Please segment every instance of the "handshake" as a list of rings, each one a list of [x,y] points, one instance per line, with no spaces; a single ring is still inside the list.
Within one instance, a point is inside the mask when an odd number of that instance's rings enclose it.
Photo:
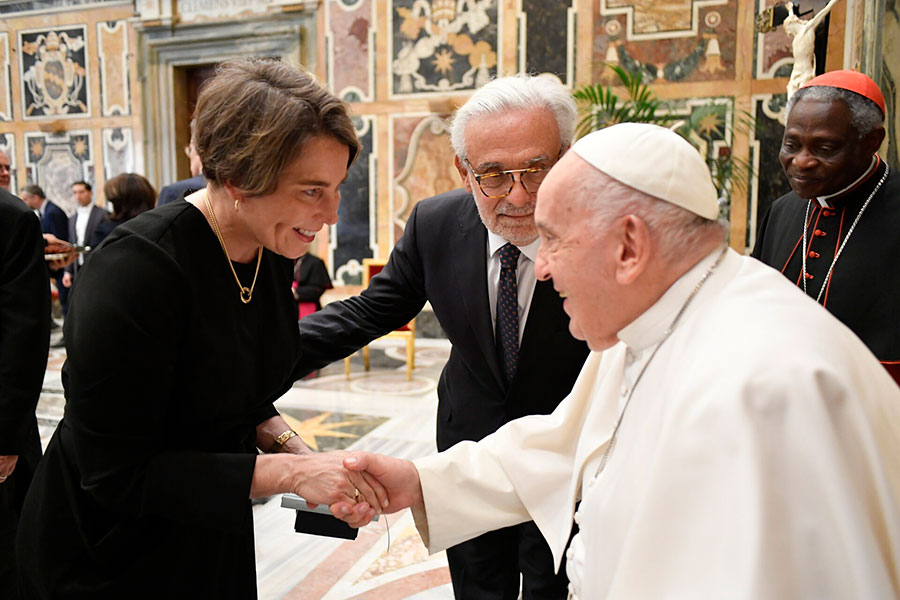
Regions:
[[[287,492],[296,494],[305,499],[310,508],[326,504],[332,514],[354,528],[364,527],[379,513],[390,514],[408,508],[424,508],[418,471],[411,461],[372,453],[360,452],[333,451],[324,453],[284,454],[271,454],[258,457],[251,488],[251,497],[260,497]]]

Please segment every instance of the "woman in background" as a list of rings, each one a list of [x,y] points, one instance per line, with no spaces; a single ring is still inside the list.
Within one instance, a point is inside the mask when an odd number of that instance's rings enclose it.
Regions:
[[[92,248],[96,248],[117,226],[144,212],[153,208],[156,201],[156,193],[149,181],[139,174],[125,173],[115,176],[106,182],[103,189],[106,202],[113,205],[113,211],[98,224],[88,243]]]

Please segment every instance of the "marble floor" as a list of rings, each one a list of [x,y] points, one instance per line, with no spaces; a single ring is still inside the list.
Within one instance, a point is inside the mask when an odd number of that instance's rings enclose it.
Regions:
[[[409,510],[383,518],[362,529],[353,541],[295,533],[293,529],[295,511],[281,507],[281,495],[254,506],[259,598],[263,600],[287,599],[292,600],[448,600],[453,598],[444,552],[429,557],[416,531]],[[409,458],[435,453],[434,426],[437,402],[436,387],[439,374],[450,353],[447,340],[416,339],[416,365],[411,382],[405,379],[404,349],[393,340],[379,340],[372,345],[372,371],[366,372],[359,357],[352,358],[350,379],[345,378],[343,362],[328,366],[316,376],[298,382],[275,405],[309,445],[319,450],[361,449]],[[51,349],[38,414],[43,444],[47,443],[65,407],[59,371],[65,359],[65,349]],[[50,341],[55,341],[60,334],[55,332]]]

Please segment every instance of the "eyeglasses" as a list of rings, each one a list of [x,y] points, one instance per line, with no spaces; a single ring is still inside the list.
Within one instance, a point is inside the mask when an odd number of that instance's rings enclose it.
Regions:
[[[484,196],[491,199],[502,198],[510,194],[516,182],[516,174],[518,174],[518,179],[526,191],[531,194],[535,194],[551,166],[535,167],[484,173],[480,174],[475,172],[468,159],[464,159],[466,165],[472,173]]]

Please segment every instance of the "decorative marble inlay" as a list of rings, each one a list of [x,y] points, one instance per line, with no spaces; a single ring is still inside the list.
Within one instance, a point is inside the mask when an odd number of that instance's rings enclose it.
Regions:
[[[10,58],[9,33],[5,32],[0,32],[0,121],[12,121],[12,108]]]
[[[356,132],[361,144],[360,154],[348,172],[346,181],[340,186],[341,200],[338,212],[338,223],[330,228],[329,245],[331,272],[333,280],[340,285],[362,285],[362,259],[373,257],[376,246],[376,214],[377,210],[375,188],[376,165],[375,130],[375,117],[365,116],[354,117]]]
[[[281,415],[289,425],[312,450],[319,451],[325,451],[345,449],[377,427],[388,420],[387,418],[368,415],[346,414],[334,412],[321,412],[312,410],[291,408],[280,408]]]
[[[69,131],[59,135],[37,132],[25,132],[26,165],[29,175],[29,180],[38,184],[43,188],[47,196],[71,214],[75,210],[70,191],[72,183],[79,180],[94,182],[94,163],[92,147],[92,133],[89,129],[80,131]]]
[[[371,101],[374,97],[375,7],[373,0],[360,0],[351,3],[344,0],[328,0],[325,11],[325,25],[328,48],[328,77],[329,85],[333,92],[344,100],[350,102]]]
[[[754,244],[759,221],[765,214],[775,200],[790,190],[789,185],[778,158],[784,131],[785,108],[787,99],[785,94],[752,96],[752,110],[755,121],[755,126],[750,139],[751,162],[758,177],[750,179],[747,221],[747,247],[752,248]]]
[[[15,146],[15,137],[13,133],[0,133],[0,151],[4,152],[9,157],[11,174],[10,185],[10,189],[14,194],[19,189],[19,185],[17,176],[17,172]]]
[[[394,179],[392,189],[392,219],[394,240],[399,239],[415,204],[425,198],[461,187],[460,177],[454,165],[454,153],[450,144],[447,115],[428,114],[423,116],[396,115],[391,117],[393,141]]]
[[[634,33],[632,13],[608,9],[604,0],[595,0],[593,55],[593,80],[605,84],[618,83],[613,72],[605,67],[605,63],[620,66],[629,71],[641,71],[645,83],[651,83],[658,79],[669,81],[690,81],[733,80],[735,76],[737,1],[713,0],[706,2],[670,2],[669,20],[660,20],[652,33]],[[676,18],[680,10],[685,12],[690,4],[690,23]],[[655,9],[649,13],[661,17],[662,13]],[[674,28],[680,23],[685,29]]]
[[[497,71],[499,41],[499,9],[496,0],[394,0],[390,12],[390,50],[393,96],[432,92],[445,92],[474,89],[486,83]]]
[[[51,117],[75,117],[90,116],[88,71],[86,65],[86,51],[87,29],[84,25],[52,29],[19,31],[20,74],[24,119],[31,119]]]
[[[521,12],[519,16],[519,70],[523,72],[554,74],[569,86],[573,85],[575,76],[574,54],[575,50],[575,28],[576,4],[575,0],[519,0]]]
[[[135,171],[132,129],[128,127],[119,127],[102,129],[102,144],[104,179],[106,180],[123,173],[131,173]]]
[[[698,32],[700,20],[699,15],[701,7],[727,5],[729,0],[600,0],[600,14],[604,16],[621,14],[626,16],[627,40],[648,39],[658,39],[682,36],[687,37],[695,36]]]
[[[106,116],[131,115],[128,55],[129,51],[128,28],[126,20],[97,23],[97,35],[101,96],[101,115]]]

